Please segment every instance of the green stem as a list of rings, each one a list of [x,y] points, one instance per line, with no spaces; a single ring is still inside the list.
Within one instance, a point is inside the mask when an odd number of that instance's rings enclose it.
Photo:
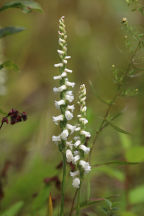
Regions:
[[[76,216],[79,216],[80,214],[80,196],[81,186],[80,184],[80,188],[78,190],[77,197],[77,201],[76,212]]]
[[[62,153],[63,157],[63,176],[61,188],[61,203],[60,216],[64,216],[64,201],[65,187],[66,173],[66,156],[65,152]]]

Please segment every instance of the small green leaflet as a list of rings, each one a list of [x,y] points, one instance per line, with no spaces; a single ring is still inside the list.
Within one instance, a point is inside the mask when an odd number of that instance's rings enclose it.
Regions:
[[[8,27],[2,28],[0,30],[0,38],[6,37],[6,36],[21,32],[22,31],[26,28],[20,27],[16,27],[10,26],[12,27]]]
[[[107,120],[106,120],[115,130],[121,133],[127,134],[128,135],[132,135],[130,133],[122,129],[115,125],[111,122]]]
[[[19,0],[17,1],[13,1],[6,3],[0,8],[0,12],[10,8],[17,8],[21,9],[24,13],[28,13],[32,11],[33,10],[43,11],[42,10],[42,9],[39,3],[36,2],[31,0]]]

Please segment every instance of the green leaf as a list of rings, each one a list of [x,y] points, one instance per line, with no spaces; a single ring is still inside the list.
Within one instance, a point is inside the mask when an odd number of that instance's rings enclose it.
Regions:
[[[32,207],[32,211],[36,213],[38,209],[40,209],[48,203],[50,191],[50,186],[48,185],[44,187],[43,188],[35,199],[31,205]]]
[[[39,3],[36,2],[31,0],[19,0],[17,1],[13,1],[6,3],[0,8],[0,12],[7,9],[12,8],[17,8],[21,9],[24,13],[28,13],[32,11],[33,10],[34,10],[42,11],[42,9]]]
[[[137,162],[143,162],[144,160],[144,146],[134,146],[132,147],[128,150],[127,151],[125,155],[125,156],[128,161],[132,161],[135,160]]]
[[[22,201],[18,202],[11,207],[11,208],[7,210],[3,213],[2,214],[1,216],[16,216],[19,212],[23,206],[25,204],[23,203],[25,202]]]
[[[9,27],[1,28],[0,31],[0,38],[2,38],[6,36],[21,32],[22,31],[26,28],[20,27],[15,27],[11,26]]]
[[[95,168],[94,170],[93,168],[93,173],[95,170],[96,169],[96,172],[104,173],[109,176],[113,178],[115,178],[122,182],[124,181],[124,177],[125,178],[123,173],[117,169],[112,168],[114,167],[106,166],[102,166],[104,167],[100,166],[98,167],[92,167]]]
[[[128,150],[132,145],[132,142],[130,138],[131,138],[131,137],[124,134],[120,133],[120,137],[121,143],[124,149],[124,150]]]
[[[106,200],[103,198],[99,198],[93,201],[85,201],[80,204],[80,208],[87,208],[91,206],[99,203],[100,202],[102,202]]]
[[[8,61],[3,62],[5,63],[0,64],[0,70],[4,68],[11,71],[18,71],[18,66],[14,63],[12,61],[8,60]]]
[[[139,186],[134,189],[130,191],[129,196],[130,202],[131,204],[144,203],[144,185],[140,185],[142,186]]]
[[[111,161],[109,162],[101,163],[93,165],[95,167],[103,166],[108,165],[137,165],[141,163],[137,162],[133,162],[121,161]]]
[[[102,97],[98,95],[91,81],[89,79],[89,85],[90,85],[95,96],[103,103],[109,105],[111,103],[107,101],[102,98],[100,98]]]
[[[106,120],[115,130],[121,133],[122,133],[130,135],[130,133],[122,129],[115,125],[111,122],[107,120]]]
[[[122,212],[120,216],[136,216],[134,213],[130,212],[125,211],[127,212]]]

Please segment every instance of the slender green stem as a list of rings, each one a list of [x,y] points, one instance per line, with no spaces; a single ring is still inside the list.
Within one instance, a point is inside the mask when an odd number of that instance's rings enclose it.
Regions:
[[[81,186],[80,184],[80,188],[78,190],[77,197],[77,201],[76,212],[76,216],[79,216],[80,214],[80,196]]]
[[[62,156],[63,154],[63,176],[61,188],[61,203],[60,216],[64,216],[64,201],[65,187],[66,173],[66,155],[63,151]]]

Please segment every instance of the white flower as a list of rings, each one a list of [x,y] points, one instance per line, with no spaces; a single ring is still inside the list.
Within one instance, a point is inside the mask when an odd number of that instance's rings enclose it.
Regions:
[[[68,163],[72,162],[73,158],[73,154],[72,154],[71,150],[67,149],[69,150],[66,150],[66,155],[67,161]]]
[[[57,75],[59,76],[54,76],[53,78],[54,80],[58,80],[62,78],[61,75]]]
[[[68,124],[66,125],[67,129],[69,129],[71,131],[71,135],[75,130],[76,126],[70,125],[72,124]]]
[[[57,63],[59,64],[54,64],[54,67],[57,67],[55,68],[59,67],[63,67],[63,63]]]
[[[67,120],[71,120],[73,117],[73,115],[70,111],[66,110],[65,115],[65,116]]]
[[[63,121],[64,117],[62,114],[58,116],[53,116],[53,120],[56,125],[57,125],[59,121]]]
[[[72,73],[72,70],[65,68],[65,72]]]
[[[66,146],[69,147],[72,151],[73,146],[72,141],[66,141]]]
[[[82,112],[86,112],[87,108],[86,106],[82,107],[81,110]]]
[[[78,127],[74,130],[76,131],[80,131],[80,129],[82,128]]]
[[[78,169],[77,171],[71,172],[70,171],[70,176],[73,177],[78,176],[80,173]]]
[[[90,149],[91,148],[84,146],[86,145],[80,145],[79,148],[85,152],[87,155],[89,153]]]
[[[65,101],[63,100],[59,100],[61,101],[55,101],[55,105],[57,109],[59,109],[61,105],[65,105]]]
[[[84,161],[85,160],[80,160],[79,164],[81,165],[84,170],[86,174],[90,172],[91,171],[91,167],[88,162]]]
[[[65,95],[65,99],[70,102],[72,102],[74,100],[74,96],[72,95],[72,91],[67,91]]]
[[[70,59],[72,57],[70,56],[65,56],[65,59]]]
[[[74,156],[72,161],[75,165],[77,161],[80,160],[80,156],[79,155],[75,155],[77,156]]]
[[[79,118],[79,121],[83,123],[84,125],[88,123],[88,120],[85,118]]]
[[[60,135],[62,140],[66,140],[69,134],[68,130],[66,129],[64,129],[61,134],[62,135]]]
[[[67,76],[67,73],[65,72],[64,71],[61,75],[62,78]]]
[[[74,144],[75,147],[77,148],[81,143],[80,139],[79,141],[78,139]]]
[[[64,64],[67,64],[67,60],[65,58],[63,61]]]
[[[61,141],[60,136],[52,136],[52,141],[55,142]]]
[[[80,102],[85,102],[86,98],[86,96],[82,98],[81,97]]]
[[[71,87],[73,88],[75,85],[75,83],[73,82],[69,82],[66,78],[66,83],[65,81],[66,86]]]
[[[72,111],[73,112],[75,108],[74,105],[68,105],[67,108],[68,109]]]
[[[74,188],[79,188],[80,184],[80,179],[78,178],[74,178],[72,184]]]
[[[57,50],[58,54],[63,55],[64,53],[65,52],[61,50]]]
[[[89,132],[85,131],[82,131],[80,132],[82,136],[83,135],[88,138],[89,137],[91,137],[91,134]]]
[[[61,92],[65,90],[66,90],[67,86],[66,88],[66,85],[63,85],[57,88],[55,86],[53,89],[54,92]]]
[[[65,43],[65,40],[61,38],[59,38],[59,43]]]

